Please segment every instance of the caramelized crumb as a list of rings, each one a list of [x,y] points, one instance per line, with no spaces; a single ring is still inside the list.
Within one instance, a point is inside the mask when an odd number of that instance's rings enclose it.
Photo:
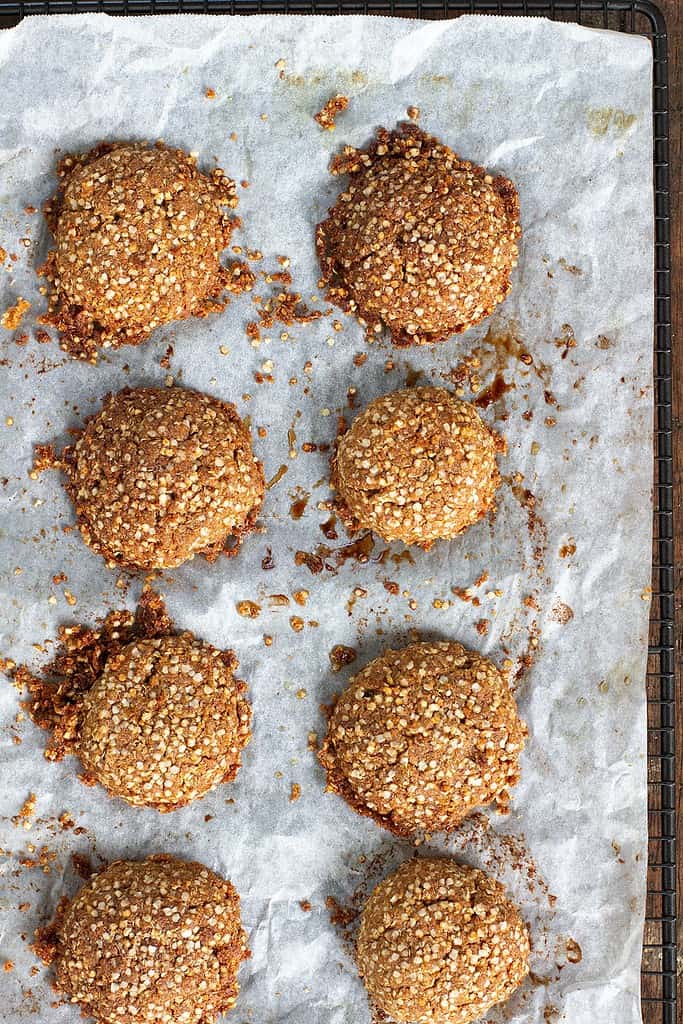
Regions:
[[[337,115],[342,111],[348,108],[349,102],[348,97],[338,94],[327,101],[323,108],[314,115],[315,121],[325,130],[331,131],[335,130],[336,125],[335,120]]]
[[[8,330],[16,330],[20,325],[26,313],[30,308],[30,303],[19,296],[14,306],[10,307],[5,311],[0,319],[0,326]]]

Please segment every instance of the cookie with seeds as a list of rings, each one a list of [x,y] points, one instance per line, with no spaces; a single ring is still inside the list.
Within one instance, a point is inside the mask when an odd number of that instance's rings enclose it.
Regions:
[[[156,327],[192,316],[202,317],[226,307],[225,290],[243,291],[253,285],[253,274],[243,265],[222,266],[220,258],[238,221],[228,212],[237,206],[235,184],[218,168],[206,175],[198,170],[194,155],[159,144],[117,142],[101,144],[85,154],[67,156],[58,164],[59,190],[46,207],[46,217],[56,245],[41,271],[51,284],[48,311],[41,321],[58,328],[62,349],[77,357],[96,362],[98,349],[143,342]]]
[[[452,539],[493,509],[495,493],[500,481],[495,455],[505,448],[504,442],[491,431],[471,404],[460,400],[444,388],[420,387],[399,390],[378,398],[356,417],[349,430],[339,438],[332,462],[331,484],[338,494],[337,509],[349,530],[370,529],[387,541],[399,541],[428,549],[436,539]]]
[[[108,659],[103,671],[83,700],[74,751],[85,768],[84,781],[101,784],[111,795],[122,798],[131,805],[152,807],[162,812],[175,810],[206,794],[218,784],[233,781],[241,765],[241,752],[250,739],[251,708],[244,696],[247,686],[233,675],[238,663],[232,651],[223,652],[186,634],[133,642]]]
[[[481,1018],[490,1008],[510,998],[529,972],[530,946],[528,928],[501,884],[480,870],[453,861],[424,858],[408,861],[373,891],[362,913],[357,946],[357,965],[371,999],[396,1022],[409,1024],[468,1024]]]
[[[201,797],[220,783],[232,781],[239,770],[242,751],[250,739],[251,710],[246,695],[246,684],[235,675],[239,663],[232,650],[219,650],[186,631],[177,632],[160,595],[149,589],[143,591],[136,612],[125,609],[112,610],[96,628],[83,624],[61,625],[53,658],[37,674],[24,664],[16,667],[13,676],[18,687],[28,690],[27,710],[33,722],[48,733],[44,757],[53,763],[74,754],[85,767],[80,779],[89,785],[101,784],[109,793],[133,805],[151,807],[166,813]]]
[[[367,150],[348,147],[332,164],[332,174],[348,174],[349,182],[324,221],[317,226],[316,241],[324,282],[329,286],[328,297],[345,310],[355,313],[370,333],[387,327],[395,345],[406,346],[441,342],[472,327],[491,314],[511,291],[511,272],[517,262],[520,233],[518,193],[510,180],[492,175],[483,168],[461,159],[448,147],[413,124],[401,124],[394,132],[381,128]]]
[[[67,478],[66,489],[74,505],[80,532],[86,543],[110,565],[135,570],[175,567],[199,554],[212,561],[223,551],[233,555],[242,537],[253,528],[264,498],[265,483],[262,465],[253,454],[250,433],[232,405],[202,393],[178,388],[127,389],[106,397],[101,411],[89,419],[75,443],[61,455]]]
[[[388,649],[355,675],[334,706],[318,759],[327,771],[327,790],[341,795],[354,810],[399,835],[452,830],[475,809],[492,803],[505,810],[509,800],[508,790],[520,780],[519,758],[525,743],[526,730],[505,677],[490,660],[452,641],[414,643],[399,650]]]
[[[239,990],[237,975],[241,962],[249,956],[240,918],[240,899],[232,884],[199,863],[182,861],[163,854],[140,861],[116,861],[91,878],[71,900],[62,899],[53,925],[39,932],[36,948],[43,960],[53,964],[56,988],[72,1003],[79,1004],[83,1015],[104,1024],[210,1024],[234,1006]]]

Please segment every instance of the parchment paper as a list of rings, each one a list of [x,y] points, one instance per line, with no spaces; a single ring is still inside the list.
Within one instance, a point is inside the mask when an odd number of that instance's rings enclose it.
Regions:
[[[67,438],[108,390],[173,379],[230,400],[268,435],[254,442],[270,479],[284,463],[288,473],[267,493],[262,534],[248,540],[238,558],[209,565],[199,558],[157,581],[179,626],[238,653],[254,706],[254,735],[237,782],[170,816],[132,809],[80,784],[75,760],[51,766],[42,759],[43,735],[26,720],[16,722],[20,698],[8,683],[0,691],[2,902],[0,955],[17,965],[1,978],[4,1021],[76,1022],[76,1007],[50,1007],[53,997],[24,940],[49,915],[62,891],[78,888],[71,852],[135,858],[159,850],[198,859],[231,878],[241,893],[252,958],[243,968],[235,1021],[363,1024],[371,1015],[348,948],[324,905],[329,894],[344,905],[414,851],[324,792],[324,777],[307,745],[309,731],[325,731],[320,705],[341,689],[353,669],[412,635],[453,637],[519,669],[537,628],[540,639],[533,663],[515,682],[530,736],[510,816],[482,815],[453,839],[435,839],[422,849],[452,851],[502,878],[533,928],[535,976],[492,1021],[633,1024],[640,1019],[638,989],[646,862],[645,658],[650,576],[652,387],[651,53],[645,40],[527,19],[463,18],[451,23],[377,19],[172,17],[119,19],[94,16],[31,19],[0,35],[0,245],[19,258],[0,269],[0,310],[22,296],[32,302],[24,349],[2,330],[0,513],[2,654],[38,666],[45,657],[31,645],[54,636],[59,621],[88,621],[138,598],[140,581],[125,589],[81,540],[56,473],[29,480],[33,443]],[[319,278],[312,233],[342,184],[327,175],[329,158],[343,143],[364,144],[377,124],[394,125],[411,104],[421,109],[421,123],[464,156],[512,177],[520,192],[524,237],[512,295],[491,321],[441,346],[400,353],[383,341],[368,348],[358,324],[336,313],[344,330],[334,331],[330,317],[252,349],[243,331],[254,310],[248,295],[221,315],[164,329],[140,349],[123,348],[94,367],[66,360],[56,345],[35,342],[35,316],[45,308],[33,271],[49,244],[38,208],[55,188],[55,157],[109,139],[163,139],[251,184],[240,190],[241,244],[264,252],[259,268],[278,270],[277,255],[289,255],[297,289],[309,302]],[[478,353],[483,387],[499,372],[512,388],[482,414],[509,439],[498,513],[449,544],[395,563],[379,541],[365,566],[352,559],[316,576],[295,563],[295,551],[344,545],[346,537],[325,543],[327,453],[302,451],[302,443],[330,444],[352,386],[359,406],[410,379],[443,383],[462,358]],[[334,134],[321,131],[312,115],[337,91],[351,98]],[[334,676],[327,653],[338,643],[358,649],[356,664]],[[308,606],[270,610],[268,594],[309,590]],[[27,833],[10,823],[30,791],[37,794],[36,818]],[[49,873],[19,866],[30,844],[54,854]],[[263,606],[258,619],[240,618],[235,604],[247,598]],[[304,491],[311,495],[302,519],[292,520],[289,504]],[[465,602],[450,589],[470,587],[484,571],[490,575]],[[60,829],[54,819],[68,809],[81,832]],[[270,359],[274,383],[255,383]],[[169,370],[159,365],[169,343],[175,346]],[[295,634],[289,616],[300,615],[308,625]],[[291,783],[301,784],[301,799],[289,802]],[[269,546],[276,568],[260,568]]]

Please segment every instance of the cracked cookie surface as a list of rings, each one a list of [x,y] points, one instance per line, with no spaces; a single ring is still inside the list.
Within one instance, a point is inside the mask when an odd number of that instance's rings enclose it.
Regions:
[[[372,1000],[395,1021],[416,1024],[468,1024],[479,1019],[489,1008],[509,998],[529,972],[528,960],[530,949],[528,929],[501,884],[481,871],[452,860],[422,859],[409,860],[374,890],[363,910],[357,946],[357,964]]]
[[[519,757],[524,747],[526,730],[505,677],[490,660],[454,642],[418,642],[398,650],[387,650],[357,673],[335,704],[318,758],[327,772],[327,789],[342,796],[353,809],[400,836],[410,836],[419,831],[451,831],[476,808],[495,803],[504,810],[509,800],[508,792],[520,779]]]
[[[243,695],[247,687],[233,676],[238,663],[231,651],[223,652],[186,634],[133,642],[109,659],[101,675],[84,697],[75,751],[86,770],[86,781],[97,781],[111,794],[135,806],[148,806],[166,812],[185,805],[202,796],[221,782],[233,781],[240,767],[242,750],[250,738],[251,709]]]

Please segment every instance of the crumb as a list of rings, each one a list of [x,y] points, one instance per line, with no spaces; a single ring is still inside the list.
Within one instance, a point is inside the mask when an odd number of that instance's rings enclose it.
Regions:
[[[406,113],[410,120],[418,121],[420,117],[420,109],[414,106],[409,106],[406,111]]]
[[[10,307],[5,311],[0,319],[0,326],[8,330],[16,330],[20,325],[26,313],[30,308],[30,303],[19,296],[14,306]]]
[[[270,489],[277,484],[288,471],[288,466],[285,464],[281,464],[278,470],[275,474],[266,484],[266,490]]]
[[[303,912],[310,912],[312,909],[312,903],[308,900],[301,900],[299,904]]]
[[[357,657],[357,652],[352,648],[341,644],[335,646],[330,650],[329,655],[332,671],[337,674],[344,667],[354,662]]]
[[[36,677],[26,666],[18,666],[13,674],[17,685],[28,690],[27,710],[33,722],[51,734],[44,753],[47,760],[59,761],[74,750],[76,729],[81,713],[84,696],[101,674],[109,657],[134,640],[169,635],[172,631],[172,625],[161,598],[149,589],[143,593],[136,613],[124,610],[110,612],[99,629],[92,629],[82,625],[60,627],[58,637],[59,645],[53,661]]]
[[[337,115],[342,111],[348,108],[349,102],[348,97],[338,94],[327,101],[323,108],[313,116],[315,120],[323,129],[330,131],[335,130],[336,125],[335,120]]]
[[[296,802],[300,798],[301,794],[301,788],[300,784],[296,783],[292,783],[289,798],[290,802]]]
[[[37,479],[40,474],[48,469],[58,469],[61,465],[61,461],[58,457],[55,449],[53,445],[49,444],[45,445],[34,445],[34,458],[32,467],[29,476],[33,479]]]
[[[34,816],[37,798],[35,793],[30,793],[24,802],[17,815],[12,818],[12,822],[15,827],[22,827],[28,830],[31,826],[31,821]]]
[[[205,97],[208,99],[212,100],[216,98],[216,91],[212,88],[207,88],[205,91]]]
[[[272,329],[277,322],[290,327],[296,324],[305,325],[328,315],[331,311],[312,310],[303,302],[299,293],[288,291],[286,288],[276,295],[261,303],[258,311],[259,321],[252,321],[247,324],[245,330],[246,335],[253,343],[261,341],[261,329]],[[289,335],[284,331],[281,335],[281,340],[288,340]]]
[[[237,601],[236,608],[239,615],[246,618],[256,618],[260,615],[261,607],[255,602],[248,600]]]

